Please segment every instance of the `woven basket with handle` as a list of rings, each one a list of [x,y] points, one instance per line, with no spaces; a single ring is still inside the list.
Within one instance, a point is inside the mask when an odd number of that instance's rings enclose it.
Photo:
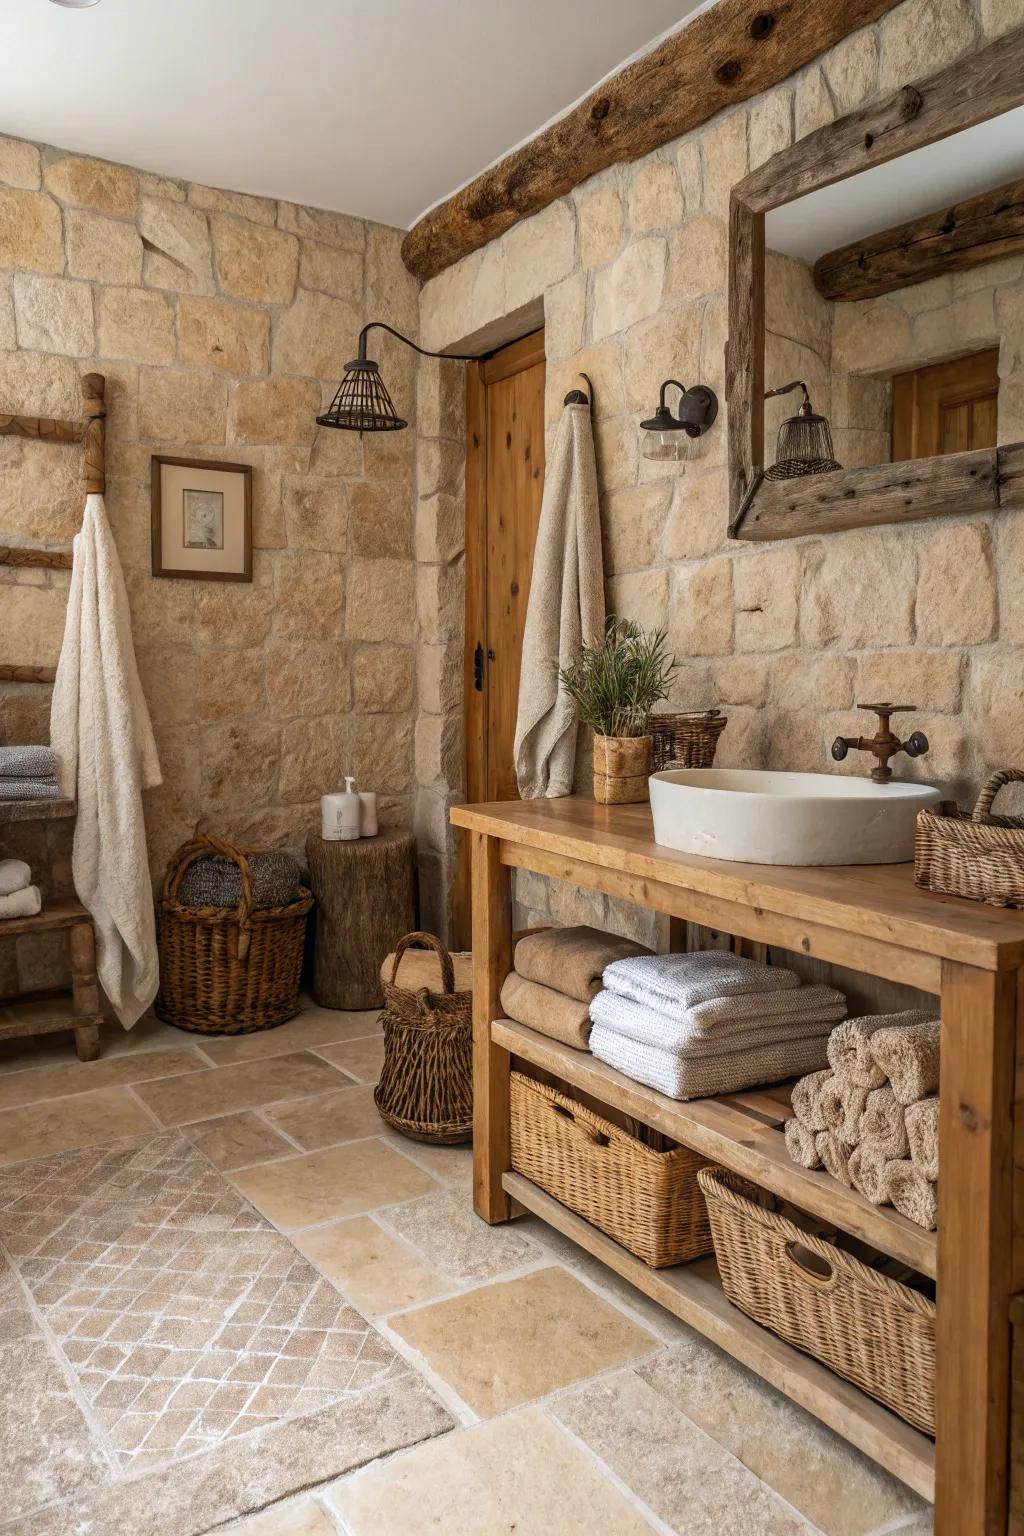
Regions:
[[[238,850],[215,834],[199,835],[179,848],[168,864],[157,912],[161,988],[155,1006],[159,1017],[183,1030],[210,1035],[231,1035],[268,1029],[284,1023],[299,1011],[299,993],[307,917],[314,897],[304,890],[299,899],[283,906],[256,909],[253,904],[252,878],[247,856],[261,850]],[[216,854],[237,864],[241,878],[241,899],[237,908],[182,906],[177,899],[181,882],[193,862]]]
[[[439,939],[421,931],[403,937],[395,949],[390,981],[384,980],[385,1007],[382,1018],[385,1045],[384,1064],[373,1098],[381,1115],[393,1127],[412,1139],[451,1146],[472,1140],[472,990],[456,990],[453,957]],[[397,986],[396,979],[403,954],[412,946],[432,949],[438,956],[441,973],[441,992],[424,987],[413,990]]]
[[[927,1434],[934,1434],[935,1303],[919,1290],[871,1267],[824,1239],[801,1228],[776,1209],[776,1198],[728,1169],[716,1166],[702,1169],[697,1177],[708,1208],[717,1261],[726,1297],[751,1318],[818,1359]]]
[[[915,882],[923,888],[1003,907],[1024,908],[1024,817],[992,815],[992,805],[998,791],[1009,782],[1024,782],[1024,770],[1004,769],[993,773],[986,782],[971,813],[946,805],[918,813],[915,838]]]
[[[671,713],[655,713],[650,718],[650,729],[653,739],[653,771],[657,772],[672,768],[709,768],[713,766],[719,736],[729,722],[716,708],[705,712]]]

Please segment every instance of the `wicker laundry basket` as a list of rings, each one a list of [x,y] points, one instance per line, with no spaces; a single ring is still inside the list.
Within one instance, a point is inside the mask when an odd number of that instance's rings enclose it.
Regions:
[[[667,1267],[710,1253],[713,1245],[706,1206],[695,1176],[706,1160],[684,1146],[660,1152],[560,1091],[513,1071],[511,1075],[511,1159],[513,1168],[654,1268]]]
[[[815,1234],[803,1230],[779,1211],[774,1197],[732,1171],[717,1166],[703,1168],[697,1176],[709,1213],[716,1256],[726,1296],[748,1316],[821,1361],[924,1432],[934,1434],[935,1304],[926,1294],[873,1268]]]
[[[997,793],[1007,783],[1024,782],[1023,770],[1006,769],[993,773],[983,786],[972,814],[947,806],[918,813],[915,837],[915,881],[919,887],[1003,907],[1024,908],[1024,817],[992,815],[992,804]]]
[[[376,1106],[384,1119],[402,1134],[419,1141],[448,1145],[464,1143],[472,1139],[472,990],[456,990],[453,958],[441,941],[430,934],[419,932],[402,937],[394,953],[390,980],[384,979],[385,1008],[382,1017],[385,1046],[384,1065],[374,1094]],[[403,955],[413,945],[434,950],[440,962],[441,991],[422,986],[414,990],[397,985],[396,980]]]
[[[214,835],[200,835],[180,847],[168,864],[157,912],[160,971],[160,987],[155,1007],[159,1017],[183,1030],[210,1035],[230,1035],[265,1030],[284,1023],[299,1011],[299,993],[307,917],[314,900],[308,890],[284,906],[256,909],[253,904],[252,878],[247,856],[259,850],[239,850]],[[241,899],[237,907],[184,907],[177,899],[181,883],[192,863],[216,854],[235,863],[241,875]]]
[[[653,771],[658,772],[670,768],[711,768],[713,764],[719,737],[727,724],[727,719],[717,708],[705,712],[657,713],[650,716],[650,729],[653,739]]]

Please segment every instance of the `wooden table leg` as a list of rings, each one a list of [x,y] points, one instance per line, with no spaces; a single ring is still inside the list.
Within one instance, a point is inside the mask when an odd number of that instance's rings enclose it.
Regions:
[[[79,1016],[100,1014],[99,995],[95,964],[95,938],[91,922],[80,922],[71,927],[68,934],[69,941],[73,1005],[74,1015]],[[97,1023],[87,1023],[74,1026],[76,1049],[80,1061],[96,1060],[100,1053],[99,1029]]]
[[[474,1207],[478,1215],[492,1224],[511,1218],[510,1200],[502,1187],[502,1175],[510,1169],[509,1093],[510,1056],[506,1050],[493,1044],[490,1032],[491,1021],[502,1016],[499,992],[512,960],[511,871],[500,863],[500,842],[476,831],[472,835],[473,1014],[474,1169]]]
[[[937,1445],[935,1536],[1004,1536],[1006,1528],[1010,1333],[1012,1124],[1017,997],[1016,972],[992,973],[946,961],[943,966],[941,1003],[940,1166],[936,1411]]]

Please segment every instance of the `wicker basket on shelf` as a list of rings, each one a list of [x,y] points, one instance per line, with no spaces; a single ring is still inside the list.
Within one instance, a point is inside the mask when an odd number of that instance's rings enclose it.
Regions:
[[[302,888],[300,897],[282,906],[257,909],[254,905],[252,878],[247,856],[260,850],[239,850],[214,835],[199,835],[181,847],[169,861],[157,910],[160,986],[155,1008],[159,1017],[181,1029],[202,1034],[231,1035],[269,1029],[285,1022],[297,1014],[307,918],[314,897]],[[218,855],[237,864],[241,878],[241,898],[237,907],[185,907],[178,901],[179,888],[188,870],[196,861]]]
[[[472,990],[456,990],[453,957],[438,938],[418,931],[401,938],[394,953],[390,981],[384,980],[385,1007],[382,1017],[385,1046],[384,1066],[373,1098],[381,1115],[394,1128],[412,1139],[449,1146],[472,1140]],[[412,946],[434,950],[440,963],[440,992],[423,985],[413,990],[396,984],[402,956]]]
[[[1024,781],[1023,770],[1006,769],[993,773],[984,784],[972,814],[946,804],[933,811],[925,810],[918,814],[915,838],[915,880],[918,887],[1003,907],[1024,908],[1024,816],[993,816],[991,808],[996,794],[1005,784]]]
[[[774,1197],[732,1171],[717,1166],[703,1168],[697,1176],[709,1211],[717,1262],[726,1296],[748,1316],[818,1359],[925,1433],[934,1434],[935,1302],[919,1290],[873,1268],[819,1236],[801,1229],[779,1211]]]
[[[711,768],[713,764],[719,736],[727,724],[727,719],[717,708],[705,712],[657,713],[650,716],[650,729],[653,739],[653,771],[658,772],[670,767],[685,768]]]
[[[699,1257],[713,1250],[707,1211],[695,1177],[706,1161],[684,1146],[661,1152],[557,1090],[514,1071],[511,1075],[511,1167],[653,1267],[667,1267]]]

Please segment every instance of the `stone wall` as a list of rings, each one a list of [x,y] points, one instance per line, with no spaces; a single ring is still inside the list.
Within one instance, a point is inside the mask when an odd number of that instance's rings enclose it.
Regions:
[[[653,407],[661,379],[701,380],[724,394],[728,204],[731,185],[795,140],[930,69],[940,69],[1024,20],[1024,0],[907,0],[879,23],[855,34],[784,84],[635,163],[611,168],[423,286],[420,302],[421,340],[429,347],[453,346],[540,300],[547,332],[547,421],[552,428],[580,369],[592,376],[609,609],[666,627],[681,664],[673,701],[681,707],[723,706],[730,715],[718,762],[806,770],[834,769],[827,748],[836,734],[859,734],[866,724],[854,701],[889,696],[917,704],[914,721],[932,740],[930,756],[900,769],[970,799],[988,767],[1024,762],[1024,611],[1018,577],[1024,555],[1024,514],[928,522],[757,547],[728,543],[725,412],[687,472],[638,458],[638,417]],[[431,437],[420,442],[420,459],[445,465],[446,494],[457,499],[459,423],[441,423],[437,383],[419,397]],[[590,894],[561,887],[552,915],[644,929],[643,920]],[[522,919],[552,911],[546,883],[533,876],[518,883]],[[439,805],[461,793],[459,776],[431,756],[429,793]],[[456,625],[459,556],[453,552],[445,569],[452,603],[440,602],[431,576],[431,603]],[[964,280],[955,280],[933,318],[977,303]],[[430,720],[458,717],[462,704],[453,683]],[[418,729],[433,742],[440,728],[421,717]],[[852,407],[837,410],[840,427],[853,427]],[[779,316],[769,318],[778,338],[786,332]],[[844,771],[865,771],[853,755]]]
[[[139,663],[159,742],[165,784],[145,797],[153,875],[198,824],[240,841],[301,849],[307,829],[319,824],[319,796],[349,772],[380,793],[385,822],[408,822],[413,808],[417,622],[413,514],[414,432],[365,437],[315,428],[313,417],[334,392],[364,319],[376,317],[416,335],[418,286],[399,260],[401,232],[331,212],[180,182],[10,139],[0,139],[0,412],[78,416],[80,374],[97,369],[107,377],[107,506],[125,571]],[[251,585],[150,577],[150,457],[155,453],[247,463],[254,469],[254,577]],[[64,544],[82,517],[81,450],[0,438],[0,543]],[[68,574],[0,567],[0,662],[53,664],[62,634]],[[24,852],[52,892],[69,889],[68,825],[4,829],[3,852]],[[0,742],[46,741],[50,689],[24,684],[0,692]],[[55,945],[25,939],[0,949],[0,994],[51,980]],[[400,410],[415,423],[415,356],[389,339],[375,350]]]

